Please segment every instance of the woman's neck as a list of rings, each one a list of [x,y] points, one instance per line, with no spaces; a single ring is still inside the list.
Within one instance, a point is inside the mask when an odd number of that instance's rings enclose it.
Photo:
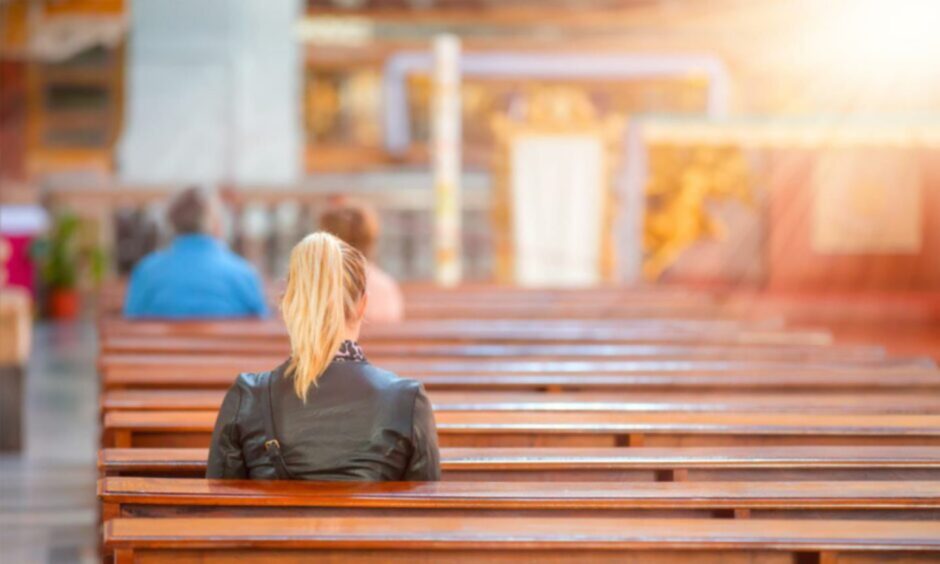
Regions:
[[[346,325],[343,335],[343,339],[355,342],[358,342],[360,334],[361,326],[361,320],[352,325]]]

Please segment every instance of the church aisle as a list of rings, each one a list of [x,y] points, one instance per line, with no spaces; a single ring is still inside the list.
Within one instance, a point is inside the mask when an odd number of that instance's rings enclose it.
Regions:
[[[98,427],[96,420],[96,402],[98,387],[94,366],[97,344],[96,333],[90,321],[37,325],[33,333],[34,345],[28,368],[25,403],[26,423],[26,448],[24,454],[0,456],[0,543],[3,562],[52,564],[96,561],[95,533],[96,511],[95,486],[96,474],[94,465]]]

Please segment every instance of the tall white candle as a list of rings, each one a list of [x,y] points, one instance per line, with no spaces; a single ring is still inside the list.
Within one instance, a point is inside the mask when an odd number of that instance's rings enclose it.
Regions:
[[[435,276],[438,284],[449,286],[458,284],[462,276],[461,245],[461,192],[460,187],[461,165],[461,108],[460,85],[460,40],[454,35],[440,35],[434,39],[434,92],[432,108],[433,138],[433,149],[432,153],[435,189]]]

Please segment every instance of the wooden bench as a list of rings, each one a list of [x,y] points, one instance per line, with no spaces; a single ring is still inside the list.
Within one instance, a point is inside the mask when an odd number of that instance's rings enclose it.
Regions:
[[[409,324],[400,326],[371,326],[365,329],[360,339],[364,346],[402,342],[422,344],[438,343],[449,344],[473,343],[498,344],[657,344],[673,343],[682,344],[755,345],[827,346],[833,343],[829,333],[819,331],[798,331],[741,330],[729,331],[716,328],[691,329],[680,327],[646,328],[606,328],[549,326],[542,330],[537,327],[519,328],[494,326],[490,328],[457,327],[427,328]],[[216,328],[210,330],[150,331],[135,327],[124,327],[125,322],[119,329],[104,329],[101,334],[102,351],[109,352],[122,343],[115,339],[193,339],[218,342],[251,342],[262,341],[270,343],[284,342],[287,338],[285,329],[279,326],[270,332],[260,325],[254,328],[246,328],[241,332]]]
[[[594,448],[531,448],[527,449],[493,448],[481,449],[441,448],[442,478],[447,481],[723,481],[888,480],[940,480],[940,447],[774,447],[758,446],[754,447]],[[205,477],[207,449],[133,448],[106,448],[99,451],[98,470],[104,476]]]
[[[567,303],[544,304],[536,303],[515,303],[508,301],[501,303],[487,303],[484,299],[476,302],[433,304],[405,303],[405,319],[469,319],[476,320],[499,319],[562,319],[566,318],[581,319],[665,318],[706,319],[724,318],[729,319],[746,316],[746,311],[736,315],[723,312],[720,307],[701,303],[673,303],[652,301],[631,303],[579,303],[575,301]]]
[[[425,358],[430,359],[461,360],[471,358],[532,360],[599,359],[621,360],[634,359],[696,359],[847,362],[858,363],[876,362],[886,358],[882,347],[852,345],[844,346],[738,344],[547,344],[510,344],[372,343],[365,351],[371,359],[379,360]],[[112,337],[102,341],[102,351],[107,354],[176,355],[250,355],[286,357],[291,350],[286,339],[271,340],[255,339],[224,340],[183,337]]]
[[[410,319],[451,319],[456,318],[479,319],[585,318],[594,319],[681,317],[709,318],[746,316],[748,312],[726,315],[709,295],[697,295],[659,294],[652,292],[615,291],[592,296],[586,291],[561,294],[529,295],[526,291],[506,293],[503,288],[492,292],[476,293],[472,296],[461,296],[455,292],[449,294],[410,294],[405,301],[405,318]],[[109,315],[117,314],[122,309],[123,297],[111,294],[104,297],[102,310]],[[273,304],[279,300],[280,291],[269,292],[269,301]]]
[[[490,447],[577,446],[581,447],[652,446],[845,445],[940,445],[940,415],[859,415],[661,412],[657,413],[553,412],[506,412],[475,411],[471,412],[442,412],[436,414],[439,441],[442,446],[463,447]],[[216,411],[117,411],[104,416],[104,447],[208,447],[216,416]]]
[[[605,482],[496,482],[480,483],[452,482],[377,482],[369,483],[184,479],[116,477],[99,479],[97,490],[104,520],[120,517],[224,517],[435,516],[443,517],[479,515],[529,517],[552,516],[569,518],[602,517],[802,518],[848,518],[940,521],[940,482],[922,482],[684,482],[617,483]]]
[[[658,287],[644,288],[617,286],[600,286],[588,288],[525,288],[513,286],[461,282],[459,288],[443,288],[435,284],[408,282],[401,285],[402,292],[408,302],[432,305],[446,305],[451,303],[474,304],[483,301],[489,303],[562,304],[576,305],[582,303],[655,303],[667,308],[672,304],[719,304],[718,297],[709,292],[677,288]],[[126,289],[126,280],[108,281],[99,292],[100,300],[114,309],[121,309]],[[273,301],[277,301],[284,288],[283,282],[271,282],[264,288]]]
[[[485,322],[458,320],[437,320],[433,321],[407,321],[390,325],[369,325],[363,328],[362,342],[367,343],[396,342],[525,342],[598,342],[621,343],[644,342],[692,342],[826,345],[832,342],[831,334],[820,330],[783,330],[773,322],[745,323],[722,321],[673,321],[625,320],[616,322],[565,320],[542,320],[535,322],[520,320],[498,320]],[[103,344],[115,337],[179,337],[223,340],[282,340],[286,338],[286,328],[280,320],[177,321],[133,320],[110,318],[99,321],[99,331]]]
[[[588,392],[513,392],[467,391],[460,392],[432,391],[429,396],[436,411],[541,411],[684,412],[851,413],[874,413],[923,414],[940,413],[940,396],[918,392],[897,392],[866,395],[848,393],[825,395],[805,393],[788,395],[733,392],[709,395],[611,391],[606,393]],[[101,413],[116,411],[194,411],[218,409],[226,392],[220,389],[175,389],[167,390],[151,389],[135,390],[107,390],[101,397]]]
[[[425,383],[435,407],[442,447],[443,483],[375,484],[179,480],[183,476],[204,476],[208,441],[223,392],[240,372],[272,369],[287,357],[287,342],[280,322],[184,323],[101,321],[104,444],[132,447],[101,450],[99,458],[106,544],[121,562],[172,559],[306,560],[316,558],[350,561],[440,560],[505,561],[637,560],[667,562],[706,556],[715,561],[865,561],[940,557],[940,491],[940,372],[931,360],[886,358],[879,346],[832,346],[828,333],[784,331],[781,324],[725,319],[713,300],[674,299],[618,293],[510,294],[495,291],[466,297],[443,293],[408,300],[409,314],[424,319],[395,326],[368,328],[362,340],[373,363]],[[152,449],[163,446],[199,445],[189,449]],[[647,314],[647,320],[616,319]],[[464,315],[478,320],[450,320]]]
[[[639,373],[660,372],[701,374],[706,373],[797,373],[830,374],[836,372],[870,373],[893,376],[901,374],[928,374],[940,376],[940,371],[931,360],[923,358],[894,358],[862,363],[831,361],[788,361],[732,359],[694,359],[674,358],[670,360],[655,359],[625,360],[574,358],[563,360],[522,360],[513,358],[448,360],[436,358],[397,358],[375,363],[381,367],[404,375],[441,373],[468,374],[521,372],[528,373]],[[284,355],[258,355],[150,354],[104,354],[99,359],[99,368],[103,373],[127,371],[168,370],[198,370],[220,373],[236,374],[240,372],[269,370],[283,363],[288,356]]]
[[[508,373],[487,373],[482,368],[479,374],[468,374],[443,372],[434,374],[399,372],[402,376],[411,377],[421,382],[428,390],[473,391],[581,391],[606,392],[615,390],[672,393],[722,394],[731,391],[755,391],[779,393],[855,393],[861,395],[889,392],[909,392],[918,390],[926,394],[936,394],[940,389],[940,375],[931,372],[899,370],[896,374],[873,372],[805,371],[725,372],[718,370],[689,373],[677,371],[618,373],[541,372],[537,370]],[[228,389],[240,371],[230,367],[212,367],[179,369],[156,362],[134,368],[111,369],[103,373],[101,382],[103,390],[126,389]],[[274,367],[270,364],[263,368],[246,366],[242,370],[266,370]],[[548,363],[545,368],[568,368],[573,366],[558,366]]]
[[[104,543],[116,553],[116,563],[168,561],[188,562],[221,561],[237,558],[239,562],[301,561],[360,562],[480,561],[497,562],[538,560],[547,564],[576,561],[601,562],[686,562],[695,557],[714,562],[850,562],[859,557],[863,562],[940,559],[940,522],[729,519],[648,519],[584,518],[580,519],[489,517],[399,517],[251,518],[112,519],[104,525]]]

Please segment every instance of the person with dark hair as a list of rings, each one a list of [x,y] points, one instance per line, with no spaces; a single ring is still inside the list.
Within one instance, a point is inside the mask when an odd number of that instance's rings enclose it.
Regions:
[[[221,205],[214,194],[200,188],[188,188],[177,194],[169,204],[166,216],[176,236],[168,248],[152,253],[140,261],[132,271],[124,308],[124,316],[132,318],[204,318],[267,317],[268,311],[261,281],[257,273],[249,263],[227,248],[218,237],[221,227]]]
[[[334,235],[362,253],[367,260],[367,293],[369,297],[369,305],[365,313],[366,322],[388,323],[401,321],[404,315],[404,302],[398,283],[374,263],[373,259],[379,232],[379,223],[375,212],[365,204],[344,200],[340,200],[331,204],[320,217],[320,228],[325,231]]]

